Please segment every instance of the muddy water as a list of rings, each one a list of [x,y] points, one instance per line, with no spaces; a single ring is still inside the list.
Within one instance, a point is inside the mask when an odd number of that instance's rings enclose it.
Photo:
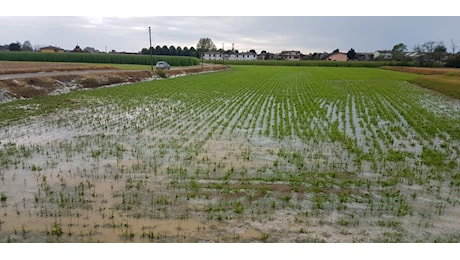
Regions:
[[[38,117],[25,122],[17,122],[0,129],[1,164],[0,169],[0,191],[4,196],[0,204],[0,242],[303,242],[354,242],[443,241],[458,241],[460,218],[458,180],[453,177],[459,171],[458,140],[449,140],[443,134],[424,140],[390,102],[373,101],[381,110],[377,114],[377,108],[360,109],[358,104],[363,100],[351,96],[340,102],[329,100],[317,100],[325,112],[303,113],[293,104],[282,104],[250,94],[244,104],[248,106],[256,99],[267,112],[253,110],[243,121],[236,116],[245,109],[229,114],[223,113],[224,109],[194,107],[203,121],[197,122],[190,104],[166,99],[138,103],[126,107],[114,104]],[[425,164],[421,156],[423,149],[433,145],[450,154],[450,160],[457,163],[448,167]],[[309,138],[295,135],[309,129],[292,129],[291,134],[278,138],[273,132],[274,126],[298,119],[297,125],[306,124],[314,135]],[[396,156],[390,158],[386,152],[391,149],[408,152],[402,159]],[[340,138],[349,138],[347,142],[328,138],[334,130]],[[455,112],[455,105],[447,102],[442,109]],[[361,151],[375,151],[375,158],[365,157]],[[251,124],[258,125],[261,131],[251,131]]]

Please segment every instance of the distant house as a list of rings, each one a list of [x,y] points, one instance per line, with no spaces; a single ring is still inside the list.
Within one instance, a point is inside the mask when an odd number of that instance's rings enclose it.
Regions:
[[[300,51],[296,51],[292,50],[290,51],[282,51],[280,54],[281,58],[285,60],[300,60],[302,55]]]
[[[65,52],[63,51],[65,50],[58,47],[52,46],[48,46],[46,47],[40,48],[40,52],[49,53],[53,52],[56,53]]]
[[[244,52],[240,53],[230,54],[228,57],[229,60],[257,60],[257,54],[252,52]]]
[[[419,54],[416,52],[407,52],[405,53],[404,54],[404,55],[407,59],[412,60],[414,60],[419,57]]]
[[[392,51],[390,50],[378,50],[374,52],[374,59],[379,59],[388,60],[392,59]]]
[[[356,59],[360,61],[370,61],[374,60],[374,53],[366,52],[360,52],[356,53]]]
[[[347,54],[345,53],[336,52],[338,53],[334,53],[330,55],[327,59],[327,60],[332,61],[347,61],[348,59]]]
[[[277,54],[266,52],[264,53],[260,53],[262,54],[257,55],[257,59],[262,60],[266,60],[281,59],[279,55]]]
[[[223,54],[219,52],[207,52],[203,54],[203,59],[206,60],[223,60],[221,59],[230,60],[256,60],[257,58],[257,54],[252,52],[235,53],[231,54]]]
[[[76,52],[80,53],[84,52],[80,47],[79,45],[75,45],[77,46],[70,52]]]
[[[219,52],[207,52],[203,54],[203,59],[206,60],[222,60],[223,58],[223,54]]]

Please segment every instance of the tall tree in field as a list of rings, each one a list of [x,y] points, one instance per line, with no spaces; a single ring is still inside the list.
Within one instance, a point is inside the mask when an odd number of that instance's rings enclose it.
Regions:
[[[394,46],[392,50],[392,58],[397,61],[405,61],[405,52],[407,51],[407,47],[404,43],[400,43],[395,45]]]
[[[203,57],[204,53],[209,51],[216,50],[216,46],[215,45],[210,38],[202,38],[198,41],[197,45],[197,49],[199,53],[201,56],[202,64],[202,68],[203,66]]]
[[[33,48],[31,42],[30,44],[30,40],[29,42],[28,40],[24,42],[21,48],[22,51],[33,51]]]
[[[212,40],[209,38],[202,38],[198,41],[197,45],[197,49],[200,53],[204,53],[204,52],[216,50],[216,47]]]
[[[347,57],[349,60],[353,60],[356,59],[356,53],[354,49],[352,47],[347,53]]]

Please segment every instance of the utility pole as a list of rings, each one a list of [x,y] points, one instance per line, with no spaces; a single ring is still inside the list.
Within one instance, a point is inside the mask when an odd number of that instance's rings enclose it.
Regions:
[[[222,43],[222,47],[223,45],[222,50],[222,57],[223,65],[225,65],[224,58],[225,54],[224,43]]]
[[[152,48],[151,33],[151,28],[149,25],[149,34],[150,48],[149,46],[150,62],[151,70],[153,73],[153,55]]]

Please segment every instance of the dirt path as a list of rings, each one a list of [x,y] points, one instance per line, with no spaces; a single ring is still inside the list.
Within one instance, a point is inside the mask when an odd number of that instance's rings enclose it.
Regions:
[[[0,74],[0,103],[8,102],[20,98],[28,98],[36,96],[52,94],[52,95],[66,93],[78,89],[91,88],[124,83],[131,83],[146,80],[160,78],[157,72],[148,70],[132,70],[110,69],[83,69],[63,70],[58,66],[54,72],[53,67],[48,67],[46,71],[34,72],[21,69],[16,70],[9,68],[10,73]],[[221,65],[212,65],[206,64],[205,66],[175,67],[164,71],[166,77],[173,77],[198,73],[216,71],[228,69],[228,67]],[[27,71],[22,73],[17,73],[20,71]]]

